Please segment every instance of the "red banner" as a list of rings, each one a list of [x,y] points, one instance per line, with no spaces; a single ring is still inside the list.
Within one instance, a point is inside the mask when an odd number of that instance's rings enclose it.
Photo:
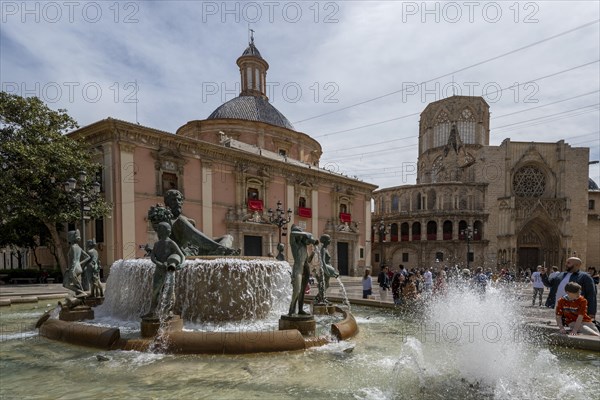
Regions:
[[[262,200],[248,200],[248,206],[249,210],[254,211],[262,211],[263,209],[263,204]]]
[[[341,222],[345,223],[346,222],[350,223],[351,221],[351,214],[347,213],[340,213],[339,215]]]
[[[298,216],[306,218],[311,218],[312,216],[312,208],[298,207]]]

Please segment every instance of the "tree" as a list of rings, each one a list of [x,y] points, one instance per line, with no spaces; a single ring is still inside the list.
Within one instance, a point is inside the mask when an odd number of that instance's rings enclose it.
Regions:
[[[43,222],[49,232],[61,269],[65,271],[67,263],[64,251],[66,247],[56,225],[79,220],[80,211],[79,206],[64,190],[63,183],[71,177],[78,177],[81,170],[94,177],[102,166],[92,162],[90,154],[84,143],[76,141],[65,136],[67,132],[78,127],[76,121],[69,116],[65,110],[52,110],[36,97],[25,98],[0,91],[0,229],[9,227],[16,220],[24,221],[31,217]],[[97,218],[108,213],[111,207],[101,198],[92,204],[89,214],[92,218]],[[89,197],[92,193],[91,188],[87,188]],[[22,238],[18,241],[26,241]]]

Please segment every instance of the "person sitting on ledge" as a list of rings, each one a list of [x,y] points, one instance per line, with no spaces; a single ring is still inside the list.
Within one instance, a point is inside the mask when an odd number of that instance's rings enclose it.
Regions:
[[[559,299],[565,295],[565,285],[569,282],[574,282],[579,284],[581,288],[581,294],[587,301],[587,313],[593,320],[595,317],[597,304],[596,297],[596,289],[594,285],[593,280],[588,274],[580,270],[582,266],[582,260],[576,257],[571,257],[566,260],[566,271],[562,272],[551,279],[547,276],[548,270],[542,271],[541,276],[545,286],[550,287],[556,294],[556,298]]]
[[[578,335],[580,332],[589,335],[600,336],[600,334],[587,312],[587,300],[581,294],[581,286],[574,282],[568,282],[565,287],[566,295],[562,297],[558,300],[556,311],[556,320],[560,333],[566,334],[565,324],[572,329],[569,335]]]

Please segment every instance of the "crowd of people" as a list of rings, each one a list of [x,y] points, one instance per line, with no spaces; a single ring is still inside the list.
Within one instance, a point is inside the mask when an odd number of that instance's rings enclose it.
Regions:
[[[564,334],[568,330],[571,335],[582,333],[600,336],[595,320],[597,287],[600,280],[599,272],[591,266],[587,272],[581,271],[582,261],[574,256],[566,260],[565,271],[560,272],[558,267],[547,268],[540,266],[532,273],[524,275],[533,287],[532,306],[546,307],[555,309],[560,332]],[[444,295],[450,282],[457,281],[466,284],[483,296],[491,284],[504,285],[521,281],[512,273],[502,268],[497,274],[479,267],[474,270],[446,267],[433,270],[429,268],[419,269],[409,269],[400,264],[396,270],[384,265],[376,278],[380,301],[387,301],[391,293],[394,304],[412,306],[417,301],[425,300],[431,296]],[[370,270],[366,270],[362,280],[363,286],[363,299],[373,298],[373,281]],[[545,303],[543,297],[546,288],[550,288]]]
[[[379,289],[379,296],[382,301],[387,301],[390,293],[395,304],[399,305],[413,302],[432,295],[446,294],[448,283],[457,280],[469,283],[473,288],[477,289],[480,293],[484,293],[489,281],[493,279],[499,281],[500,277],[493,277],[491,271],[484,273],[481,267],[477,268],[474,273],[467,269],[452,268],[448,267],[438,269],[434,271],[430,268],[417,270],[416,268],[410,269],[406,268],[401,263],[396,271],[385,265],[377,276],[377,282]],[[363,298],[369,298],[372,294],[373,283],[370,271],[366,270],[363,279]]]

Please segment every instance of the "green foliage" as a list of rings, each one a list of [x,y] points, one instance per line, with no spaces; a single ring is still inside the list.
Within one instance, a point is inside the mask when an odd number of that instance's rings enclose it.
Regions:
[[[75,221],[79,220],[79,205],[71,196],[65,192],[63,183],[72,177],[78,179],[80,171],[86,171],[90,183],[100,169],[100,165],[93,163],[85,144],[68,138],[64,134],[78,127],[77,123],[63,110],[53,111],[36,97],[25,98],[0,91],[0,230],[13,220],[20,221],[32,218],[47,224]],[[89,215],[93,218],[98,218],[110,210],[103,198],[91,205]],[[85,188],[88,195],[92,193],[91,185]]]
[[[46,226],[38,219],[29,215],[21,215],[0,222],[0,247],[8,246],[12,245],[18,247],[34,248],[38,246],[43,246],[47,245],[50,239],[50,235]]]

